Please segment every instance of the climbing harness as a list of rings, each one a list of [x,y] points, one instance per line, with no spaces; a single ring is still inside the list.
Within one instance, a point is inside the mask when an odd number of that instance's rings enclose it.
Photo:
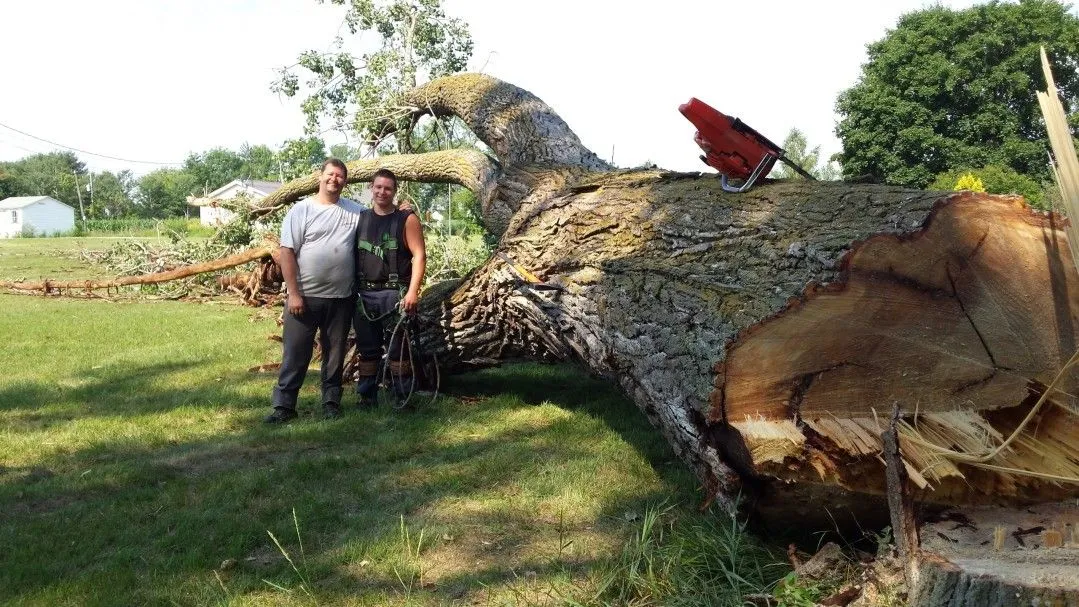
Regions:
[[[416,321],[401,310],[401,300],[407,285],[401,279],[398,265],[399,235],[403,234],[402,227],[405,215],[396,212],[390,222],[388,233],[383,233],[378,243],[362,238],[367,235],[374,213],[364,213],[361,217],[357,232],[356,285],[361,294],[357,297],[357,310],[371,323],[399,314],[388,339],[383,335],[385,350],[380,361],[361,361],[361,364],[377,364],[375,375],[382,369],[376,383],[378,388],[389,387],[397,398],[393,408],[400,410],[407,407],[417,390],[416,362],[425,359],[412,327]],[[371,315],[363,302],[362,291],[393,289],[398,291],[399,299],[395,305],[381,314]],[[374,255],[380,258],[387,268],[386,280],[370,280],[366,273],[365,255]],[[440,383],[440,374],[437,368],[437,358],[432,354],[435,372],[434,390],[429,405],[437,400]],[[389,344],[394,344],[399,335],[403,343],[397,360],[390,360]],[[398,383],[403,387],[405,383],[404,377],[409,377],[407,394],[402,398]],[[406,349],[408,353],[408,361],[404,358]]]

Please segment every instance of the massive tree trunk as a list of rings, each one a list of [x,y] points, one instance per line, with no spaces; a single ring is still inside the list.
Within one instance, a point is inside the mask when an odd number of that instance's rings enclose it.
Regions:
[[[749,488],[819,496],[884,493],[880,422],[898,401],[904,418],[899,439],[918,500],[951,504],[1042,500],[1078,496],[1079,457],[1073,375],[1023,424],[1023,419],[1076,348],[1079,281],[1059,218],[1032,212],[1020,199],[823,182],[768,183],[743,194],[725,193],[714,177],[657,170],[612,170],[587,151],[552,110],[527,92],[491,78],[471,75],[438,80],[409,94],[417,112],[460,116],[497,154],[501,163],[477,163],[488,228],[501,236],[499,251],[559,289],[532,289],[497,255],[454,288],[444,287],[425,298],[426,339],[448,367],[471,368],[519,357],[578,361],[621,385],[714,494],[725,500]],[[974,460],[1023,425],[1007,450],[983,461],[956,462],[955,450]]]
[[[486,76],[465,75],[436,80],[409,93],[402,101],[420,115],[459,116],[489,148],[384,157],[349,163],[349,182],[365,181],[381,166],[392,168],[402,179],[457,183],[476,191],[500,253],[557,288],[535,288],[498,255],[458,283],[434,285],[422,300],[423,339],[448,369],[469,369],[513,359],[573,360],[618,383],[665,436],[714,497],[728,504],[739,494],[756,497],[762,510],[779,503],[785,514],[832,514],[836,504],[867,505],[886,490],[880,435],[895,402],[903,413],[898,442],[918,501],[955,505],[1041,501],[1079,496],[1079,431],[1075,373],[1066,373],[1054,392],[1034,407],[1077,346],[1079,283],[1060,218],[1031,211],[1020,199],[829,182],[770,182],[738,195],[724,192],[714,176],[649,169],[615,170],[587,149],[553,110],[527,91]],[[260,212],[289,203],[317,188],[314,176],[293,182],[260,203]]]

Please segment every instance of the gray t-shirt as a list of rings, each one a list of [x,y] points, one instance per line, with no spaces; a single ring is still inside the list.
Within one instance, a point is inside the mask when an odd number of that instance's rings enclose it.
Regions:
[[[280,245],[294,250],[299,270],[299,284],[304,296],[331,298],[341,298],[350,296],[353,290],[355,237],[360,214],[368,211],[355,202],[341,197],[336,204],[328,205],[321,204],[311,197],[296,203],[287,213],[282,223]]]

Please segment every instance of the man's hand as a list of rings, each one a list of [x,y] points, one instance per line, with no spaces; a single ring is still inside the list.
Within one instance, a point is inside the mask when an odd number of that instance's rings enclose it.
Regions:
[[[414,211],[411,199],[403,198],[398,201],[397,209],[403,211]]]
[[[304,312],[304,306],[303,299],[300,295],[290,292],[287,297],[287,307],[290,314],[295,317],[300,317]]]
[[[405,313],[409,315],[415,314],[418,308],[418,304],[419,298],[418,293],[411,289],[410,289],[403,298],[402,303],[402,308]]]

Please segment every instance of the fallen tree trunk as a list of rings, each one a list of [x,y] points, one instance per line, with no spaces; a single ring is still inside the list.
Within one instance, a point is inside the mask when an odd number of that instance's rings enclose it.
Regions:
[[[535,289],[497,255],[460,282],[433,286],[422,300],[423,341],[449,369],[470,369],[518,358],[577,361],[620,385],[697,474],[711,495],[729,506],[739,494],[758,497],[757,508],[777,507],[788,517],[828,514],[839,501],[883,514],[885,483],[880,435],[895,404],[900,411],[899,446],[918,501],[957,505],[1042,501],[1079,496],[1079,438],[1074,373],[1031,416],[1032,407],[1076,348],[1079,281],[1059,217],[1032,212],[1020,199],[829,182],[769,182],[740,195],[724,192],[714,176],[649,169],[614,170],[588,151],[554,111],[525,90],[483,75],[442,78],[410,92],[402,102],[419,114],[457,115],[486,143],[498,160],[471,149],[350,162],[349,182],[365,180],[381,165],[392,167],[402,178],[458,183],[478,193],[488,229],[501,237],[497,251],[556,287]],[[271,209],[315,190],[310,178],[292,182],[262,204]],[[980,459],[1008,437],[1008,449]]]
[[[417,112],[460,116],[499,156],[493,187],[483,199],[488,228],[501,235],[499,252],[560,289],[540,291],[529,286],[497,256],[456,286],[431,294],[424,306],[431,321],[425,339],[449,366],[471,368],[519,357],[577,361],[620,384],[718,498],[729,500],[749,487],[801,492],[810,508],[814,497],[884,494],[880,436],[888,413],[898,403],[902,418],[900,445],[917,500],[950,504],[1038,501],[1079,495],[1079,460],[1074,379],[1070,374],[1030,421],[1023,418],[1076,348],[1079,281],[1059,218],[1032,212],[1020,199],[822,182],[771,183],[742,194],[725,193],[714,177],[654,170],[614,171],[596,160],[547,106],[526,92],[491,78],[473,75],[436,80],[408,95]],[[976,457],[1015,432],[1010,448],[983,462],[956,463],[949,450]]]
[[[561,186],[557,194],[526,201],[503,238],[499,250],[563,290],[539,291],[528,288],[497,257],[476,272],[440,306],[433,342],[442,350],[441,359],[466,368],[508,358],[575,359],[621,385],[711,488],[732,497],[746,480],[775,479],[881,495],[885,488],[879,436],[895,400],[907,420],[901,441],[910,476],[918,481],[918,499],[954,504],[1049,499],[1076,495],[1076,485],[1028,476],[1024,472],[1079,476],[1074,403],[1056,397],[998,464],[1018,469],[1017,473],[953,464],[915,441],[932,440],[978,453],[1012,430],[1074,350],[1079,277],[1062,252],[1068,251],[1062,231],[1015,199],[919,192],[887,187],[821,183],[771,184],[740,195],[723,193],[714,179],[655,171],[592,175]]]

